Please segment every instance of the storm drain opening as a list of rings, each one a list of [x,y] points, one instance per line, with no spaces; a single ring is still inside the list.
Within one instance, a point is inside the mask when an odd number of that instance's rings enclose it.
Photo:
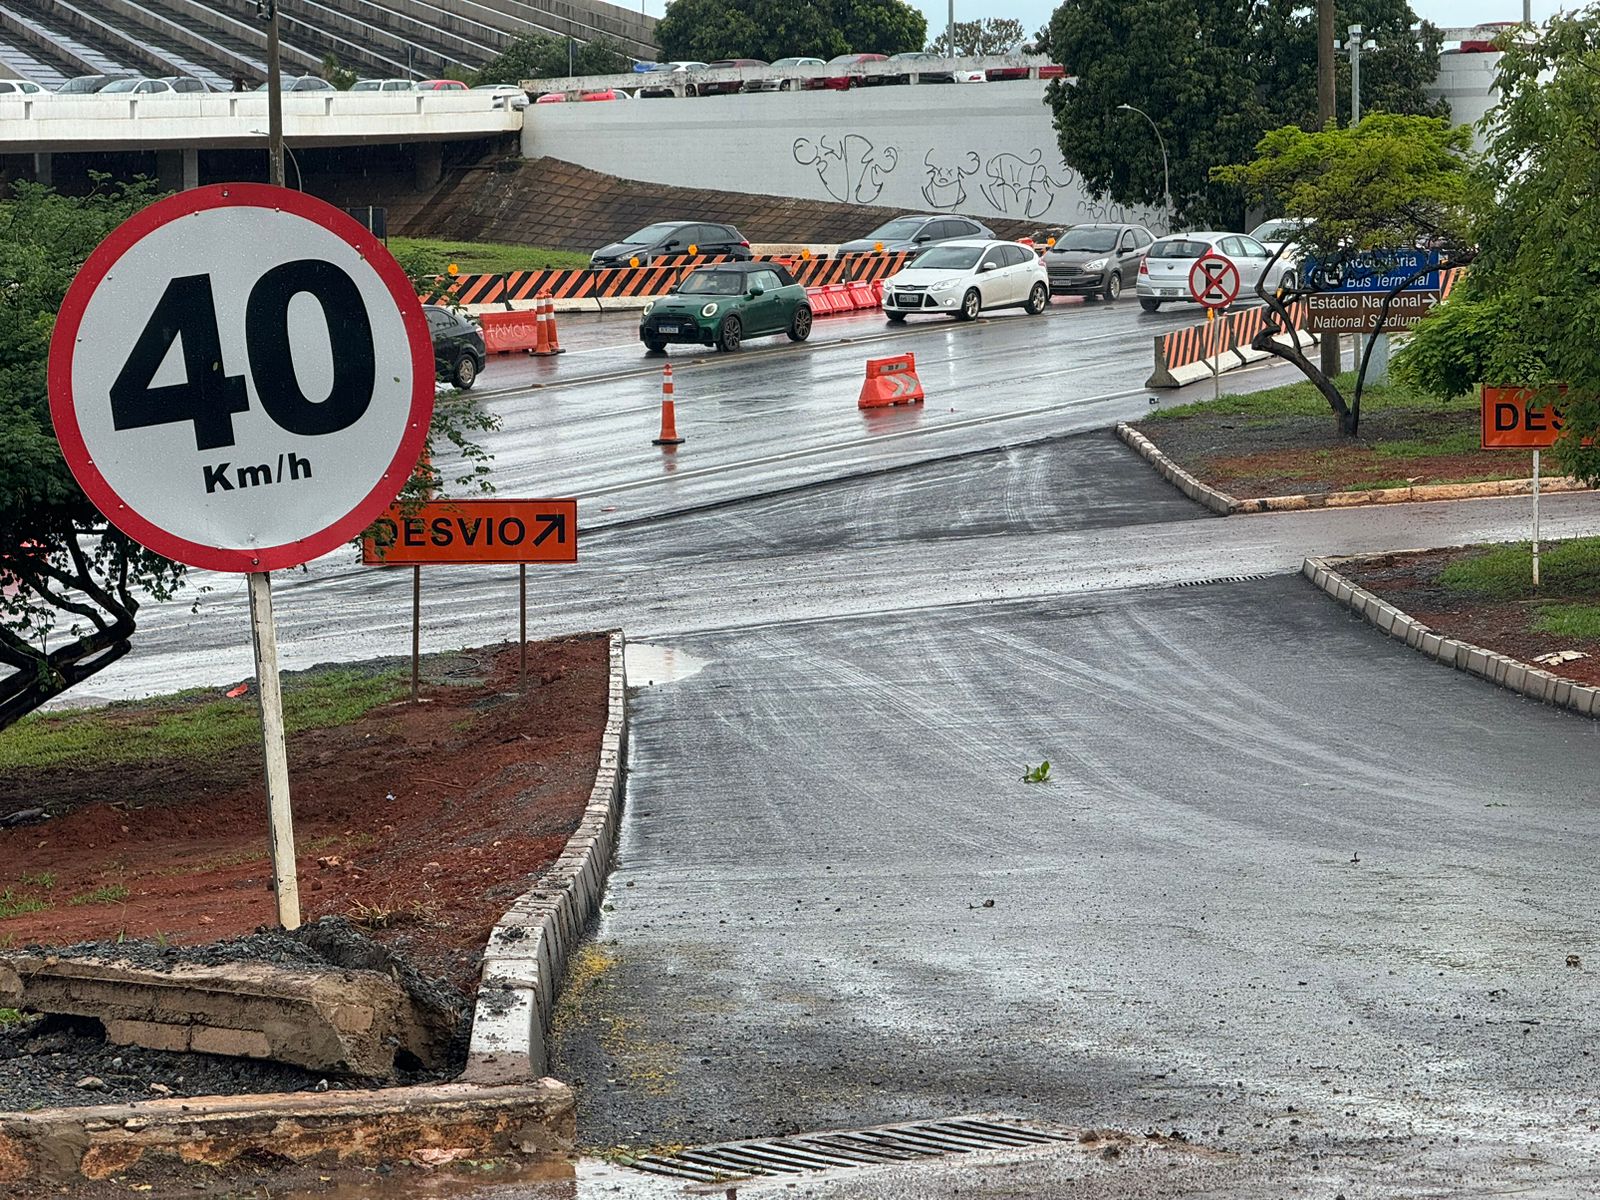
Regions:
[[[1051,1128],[1005,1117],[965,1116],[956,1118],[702,1146],[671,1154],[622,1158],[621,1165],[649,1174],[706,1183],[744,1178],[794,1175],[826,1170],[929,1160],[981,1151],[1025,1149],[1053,1143],[1077,1143],[1079,1131]]]
[[[1221,584],[1261,581],[1272,577],[1268,574],[1264,573],[1251,574],[1231,575],[1213,577],[1205,579],[1179,581],[1176,586],[1182,588],[1206,587]]]

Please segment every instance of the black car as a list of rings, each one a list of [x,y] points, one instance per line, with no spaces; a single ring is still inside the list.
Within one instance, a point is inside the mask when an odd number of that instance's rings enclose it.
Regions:
[[[1109,301],[1117,299],[1127,284],[1137,283],[1140,261],[1155,239],[1153,234],[1142,225],[1093,223],[1071,226],[1058,235],[1055,245],[1043,256],[1053,294],[1101,297]]]
[[[676,221],[655,223],[593,252],[590,268],[630,266],[635,258],[642,267],[654,258],[689,254],[691,245],[699,255],[723,255],[742,262],[754,258],[749,243],[732,225]]]
[[[438,377],[463,390],[470,389],[486,364],[486,348],[482,332],[478,326],[447,307],[436,305],[424,305],[434,351]]]

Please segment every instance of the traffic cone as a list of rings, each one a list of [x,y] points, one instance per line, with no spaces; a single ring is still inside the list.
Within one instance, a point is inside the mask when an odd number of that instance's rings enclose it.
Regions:
[[[547,293],[545,297],[545,315],[547,331],[547,353],[554,355],[564,353],[564,349],[560,346],[557,321],[553,298]]]
[[[675,423],[674,384],[670,363],[663,366],[661,418],[660,435],[652,441],[654,445],[666,446],[682,444],[685,439],[678,434]]]

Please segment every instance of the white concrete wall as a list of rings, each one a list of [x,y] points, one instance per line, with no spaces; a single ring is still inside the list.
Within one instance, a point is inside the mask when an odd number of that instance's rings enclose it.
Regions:
[[[946,211],[984,218],[1016,218],[1045,226],[1104,220],[1141,219],[1159,232],[1165,228],[1159,211],[1145,212],[1089,199],[1076,173],[1062,163],[1041,82],[1020,80],[972,85],[880,86],[845,92],[802,92],[536,105],[527,109],[522,144],[526,158],[548,156],[621,177],[678,186],[877,205],[899,211]],[[1125,132],[1129,155],[1148,155],[1159,170],[1159,150],[1147,123],[1129,114]]]

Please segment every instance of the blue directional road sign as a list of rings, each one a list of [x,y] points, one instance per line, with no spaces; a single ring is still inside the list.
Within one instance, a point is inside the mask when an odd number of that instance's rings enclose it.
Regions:
[[[1412,249],[1403,249],[1359,255],[1347,261],[1325,266],[1309,258],[1303,268],[1305,279],[1325,292],[1388,293],[1414,273],[1427,265],[1429,271],[1405,285],[1408,291],[1438,291],[1441,286],[1438,252]]]

